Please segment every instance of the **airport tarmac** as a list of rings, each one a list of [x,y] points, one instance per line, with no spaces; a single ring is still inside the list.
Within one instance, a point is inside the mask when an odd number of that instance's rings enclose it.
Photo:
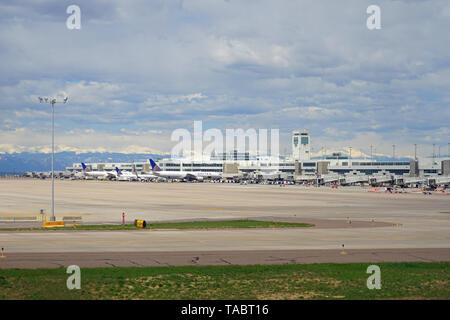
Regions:
[[[437,218],[450,219],[450,196],[438,194],[428,195],[418,194],[400,194],[368,193],[374,188],[348,187],[338,189],[295,186],[222,184],[202,183],[151,183],[73,180],[55,180],[55,214],[58,219],[64,216],[82,216],[85,222],[121,223],[122,219],[122,211],[126,213],[126,220],[142,219],[153,221],[188,219],[214,219],[270,216],[335,219],[333,218],[373,219],[393,221],[406,218]],[[39,216],[40,209],[44,209],[46,214],[50,214],[51,188],[51,181],[34,179],[4,180],[0,179],[0,216]]]
[[[59,253],[11,253],[4,259],[0,259],[0,269],[16,268],[18,266],[22,268],[65,268],[70,265],[77,265],[81,268],[114,267],[172,266],[201,265],[243,265],[266,264],[296,264],[319,263],[348,263],[357,262],[361,263],[396,262],[429,262],[450,261],[450,249],[422,249],[394,249],[346,250],[343,255],[341,250],[300,250],[226,251],[212,251],[158,252],[107,252],[95,253],[91,252]]]
[[[152,221],[253,218],[279,220],[323,221],[324,228],[201,230],[176,230],[96,231],[55,231],[0,232],[0,244],[10,256],[42,253],[43,260],[47,255],[91,253],[96,254],[122,255],[144,253],[170,256],[176,252],[214,253],[239,252],[243,256],[245,252],[298,251],[330,250],[339,252],[343,243],[347,251],[363,250],[369,257],[374,250],[397,250],[397,256],[401,257],[402,250],[430,250],[425,259],[450,261],[450,196],[441,194],[425,195],[419,193],[403,194],[371,193],[360,187],[352,187],[336,189],[295,186],[218,184],[202,183],[138,183],[102,181],[56,181],[55,183],[55,204],[56,216],[82,216],[84,221],[90,223],[120,223],[124,211],[129,224],[136,218]],[[19,180],[0,180],[0,216],[38,215],[40,209],[50,210],[50,181],[24,179]],[[371,227],[369,222],[373,219],[384,226]],[[254,262],[265,261],[255,253]],[[16,267],[27,264],[19,258]],[[346,224],[347,217],[352,220],[353,227]],[[357,223],[368,224],[363,227],[356,227]],[[341,221],[336,226],[333,221]],[[324,262],[324,257],[316,259]],[[330,262],[335,260],[329,255]]]

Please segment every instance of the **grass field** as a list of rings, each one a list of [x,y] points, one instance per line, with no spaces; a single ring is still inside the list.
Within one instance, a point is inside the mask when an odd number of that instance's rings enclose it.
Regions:
[[[221,221],[205,221],[183,222],[174,222],[148,223],[146,229],[198,229],[243,228],[274,228],[311,227],[315,225],[311,224],[267,221],[247,220],[225,220]],[[77,225],[76,229],[83,230],[134,230],[139,229],[132,224],[126,224],[124,225]],[[47,229],[39,228],[0,228],[0,231],[15,231],[38,230],[73,230],[75,228],[71,226],[61,227]]]
[[[364,263],[337,264],[280,265],[238,266],[197,266],[175,267],[139,267],[81,269],[81,290],[67,290],[66,281],[69,276],[64,268],[57,269],[17,270],[19,269],[0,270],[0,299],[177,299],[328,299],[450,299],[450,262],[442,263],[380,263],[382,288],[378,290],[369,290],[365,284],[369,275],[365,272],[370,264]]]

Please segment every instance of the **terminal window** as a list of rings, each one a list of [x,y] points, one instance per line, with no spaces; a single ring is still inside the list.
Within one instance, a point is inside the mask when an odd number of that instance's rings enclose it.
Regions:
[[[306,145],[308,144],[308,137],[301,137],[301,144]]]
[[[306,162],[302,164],[304,168],[305,167],[315,167],[316,165],[316,163],[312,162],[314,163],[306,163]]]

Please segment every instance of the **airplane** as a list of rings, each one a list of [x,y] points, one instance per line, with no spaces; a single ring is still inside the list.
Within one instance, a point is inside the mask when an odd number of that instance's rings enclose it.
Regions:
[[[81,163],[82,165],[83,170],[81,174],[81,176],[86,177],[91,177],[99,179],[102,179],[111,178],[115,176],[113,173],[105,171],[90,171],[84,163]]]
[[[148,181],[148,180],[157,178],[159,177],[155,175],[150,173],[145,173],[137,174],[136,172],[136,177],[137,175],[138,180],[143,181]]]
[[[151,159],[149,159],[151,166],[153,174],[158,177],[170,179],[191,180],[202,180],[205,178],[220,178],[221,174],[217,172],[198,172],[176,171],[162,171],[158,165]]]
[[[116,173],[114,174],[117,180],[124,181],[128,181],[137,180],[138,178],[137,174],[132,173],[127,171],[121,171],[117,166],[115,169]]]

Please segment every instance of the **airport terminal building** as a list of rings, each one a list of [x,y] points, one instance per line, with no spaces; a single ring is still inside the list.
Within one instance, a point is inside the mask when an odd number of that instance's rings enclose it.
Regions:
[[[311,159],[311,140],[308,130],[292,132],[292,156],[281,159],[254,155],[244,152],[233,151],[227,153],[211,154],[209,158],[202,161],[164,158],[160,159],[155,159],[163,171],[208,172],[215,172],[222,173],[224,178],[231,179],[235,178],[276,179],[300,181],[315,181],[321,183],[363,183],[396,181],[402,183],[408,183],[421,182],[425,179],[435,178],[445,184],[450,176],[450,157],[435,159],[425,158],[407,161],[401,160],[377,161],[373,159],[357,159],[338,153],[324,156],[320,159]],[[87,163],[88,168],[93,171],[113,171],[117,167],[122,170],[140,173],[152,171],[148,160],[134,163]],[[81,164],[75,163],[66,170],[73,173],[82,171]]]

